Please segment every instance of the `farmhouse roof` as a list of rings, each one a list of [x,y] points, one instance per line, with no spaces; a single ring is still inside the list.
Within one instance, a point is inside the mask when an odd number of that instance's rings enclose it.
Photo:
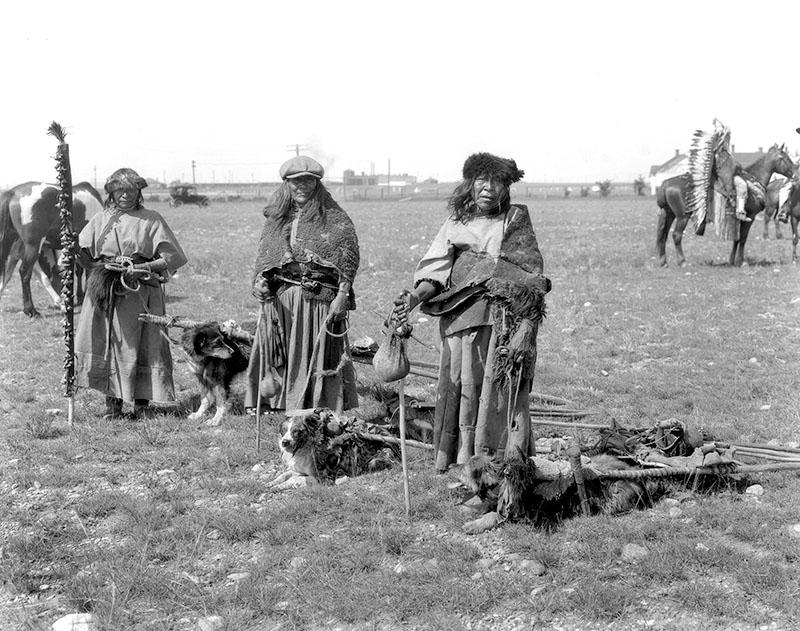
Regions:
[[[733,156],[736,161],[744,167],[748,167],[766,154],[761,147],[757,152],[736,152],[734,147]],[[652,176],[664,171],[668,170],[682,161],[686,159],[686,155],[676,150],[675,155],[665,162],[661,164],[651,165],[649,174]]]
[[[672,167],[684,160],[686,158],[686,154],[681,153],[676,148],[675,155],[665,162],[659,165],[652,165],[650,169],[650,177],[662,171],[668,170]]]

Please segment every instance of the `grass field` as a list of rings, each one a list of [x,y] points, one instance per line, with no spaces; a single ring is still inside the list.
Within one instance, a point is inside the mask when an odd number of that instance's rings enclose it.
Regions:
[[[62,343],[59,311],[46,307],[45,291],[34,285],[34,298],[45,318],[30,322],[22,313],[17,279],[0,301],[0,497],[0,629],[46,629],[65,612],[92,611],[104,629],[195,630],[199,619],[220,615],[221,629],[750,629],[792,629],[800,626],[800,475],[767,473],[752,480],[763,485],[763,496],[679,494],[651,509],[614,517],[575,518],[546,533],[519,522],[471,538],[460,531],[464,519],[445,477],[434,475],[428,453],[411,453],[412,517],[404,517],[400,468],[349,480],[335,487],[271,493],[264,486],[278,469],[277,427],[269,425],[261,453],[256,454],[251,417],[235,415],[218,430],[196,428],[184,415],[198,400],[197,388],[178,349],[174,351],[179,408],[144,422],[103,422],[100,393],[79,392],[75,428],[45,411],[66,406],[59,389]],[[791,443],[800,437],[800,270],[791,264],[791,241],[760,240],[761,222],[753,229],[743,269],[727,267],[729,246],[710,237],[684,239],[689,266],[663,268],[654,265],[656,203],[646,198],[528,200],[552,289],[540,335],[535,391],[564,397],[598,413],[594,418],[643,428],[671,416],[700,426],[720,440]],[[256,304],[249,291],[252,262],[261,225],[260,206],[250,203],[172,209],[156,202],[184,246],[191,261],[168,287],[168,312],[193,318],[255,320]],[[359,310],[351,317],[351,339],[380,336],[380,323],[394,296],[410,282],[413,268],[445,217],[442,201],[348,203],[359,234],[363,262],[355,286]],[[432,346],[437,325],[433,320],[416,323],[415,334]],[[436,361],[435,350],[412,341],[409,353],[418,360]],[[638,544],[647,552],[634,559],[622,554],[625,544]],[[370,368],[356,365],[364,388],[374,380]],[[432,394],[432,384],[411,378],[412,388]],[[551,436],[551,428],[538,426],[537,434]]]

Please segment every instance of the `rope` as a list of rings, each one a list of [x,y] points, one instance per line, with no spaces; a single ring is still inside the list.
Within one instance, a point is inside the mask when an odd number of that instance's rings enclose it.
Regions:
[[[327,334],[334,338],[341,338],[347,335],[350,329],[349,316],[346,316],[345,321],[346,325],[345,330],[341,333],[335,333],[331,331],[328,327],[329,322],[333,322],[326,319],[323,325]]]
[[[664,467],[636,470],[638,469],[605,471],[604,472],[596,471],[597,477],[601,479],[631,479],[654,478],[679,477],[684,476],[710,474],[713,475],[727,475],[743,471],[743,467],[734,463],[728,463],[723,465],[724,471],[714,467],[698,467],[694,468],[684,467]]]

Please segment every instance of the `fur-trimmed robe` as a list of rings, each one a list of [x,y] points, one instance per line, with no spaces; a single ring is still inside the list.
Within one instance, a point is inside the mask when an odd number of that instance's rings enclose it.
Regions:
[[[462,463],[475,454],[495,455],[520,449],[525,453],[531,450],[528,399],[533,377],[536,332],[545,310],[544,297],[551,283],[543,274],[543,262],[527,207],[513,204],[506,213],[496,216],[475,216],[464,223],[448,218],[415,271],[415,286],[426,280],[443,290],[421,306],[424,313],[439,316],[442,347],[434,432],[437,469],[442,470],[454,462]],[[530,360],[521,375],[502,352],[516,331],[522,318],[534,323]],[[507,425],[511,426],[511,434],[506,433]]]
[[[474,308],[476,301],[483,299],[491,308],[491,317],[503,344],[507,343],[516,331],[521,319],[528,319],[537,325],[545,315],[545,294],[550,291],[551,283],[543,274],[543,261],[527,208],[523,205],[511,205],[505,215],[489,219],[489,229],[496,232],[502,228],[501,236],[491,235],[481,243],[481,239],[470,239],[478,222],[474,219],[464,224],[448,219],[418,267],[415,276],[415,286],[424,280],[432,282],[443,290],[420,307],[423,312],[430,315],[447,317],[449,321]],[[501,384],[508,365],[499,370],[495,366],[494,377]]]

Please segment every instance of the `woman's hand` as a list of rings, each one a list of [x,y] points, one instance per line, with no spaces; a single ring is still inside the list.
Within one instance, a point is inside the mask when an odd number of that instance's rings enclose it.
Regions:
[[[328,315],[326,319],[328,322],[339,321],[343,320],[346,317],[349,304],[349,294],[339,291],[330,304]]]
[[[535,326],[530,320],[522,319],[517,330],[512,337],[507,346],[510,358],[515,363],[526,363],[530,358],[534,350],[535,338]]]
[[[266,302],[272,295],[268,285],[267,279],[260,275],[255,278],[253,285],[252,294],[260,303]]]
[[[415,292],[404,289],[393,301],[393,305],[392,313],[395,319],[401,323],[406,321],[410,312],[420,303],[420,296]]]

